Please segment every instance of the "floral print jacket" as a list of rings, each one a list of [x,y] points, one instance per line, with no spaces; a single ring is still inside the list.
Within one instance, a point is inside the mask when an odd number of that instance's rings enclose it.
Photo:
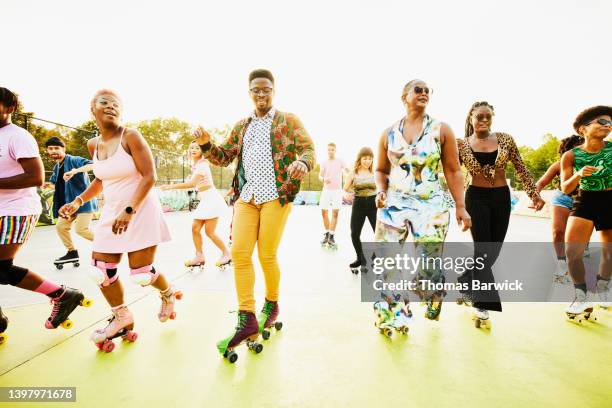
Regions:
[[[315,155],[313,142],[298,117],[293,114],[281,112],[277,110],[273,119],[270,136],[276,183],[280,204],[284,205],[294,200],[300,188],[300,181],[290,177],[287,171],[288,166],[294,161],[299,160],[305,164],[310,172],[315,166]],[[242,154],[243,138],[251,119],[247,118],[236,123],[227,139],[219,145],[212,142],[200,146],[206,159],[213,165],[227,167],[234,159],[238,160],[232,184],[232,202],[236,201],[246,181],[242,160]]]

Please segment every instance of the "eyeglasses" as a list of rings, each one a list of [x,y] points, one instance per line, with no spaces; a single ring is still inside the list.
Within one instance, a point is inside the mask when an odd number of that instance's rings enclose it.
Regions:
[[[597,123],[602,126],[611,126],[612,128],[612,120],[608,120],[601,118],[600,118],[595,121],[592,121],[588,124]]]
[[[255,95],[259,95],[260,94],[266,96],[270,95],[274,89],[267,87],[263,88],[251,88],[250,91],[252,93]]]
[[[487,120],[486,121],[490,122],[492,118],[492,115],[490,114],[479,114],[474,116],[478,122]]]

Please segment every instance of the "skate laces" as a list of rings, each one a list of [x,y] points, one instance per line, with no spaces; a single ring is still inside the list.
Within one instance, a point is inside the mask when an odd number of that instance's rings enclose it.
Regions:
[[[238,314],[238,323],[235,329],[238,331],[242,330],[246,325],[247,319],[247,314],[245,313],[237,312]]]
[[[61,301],[59,297],[55,299],[51,299],[50,302],[51,304],[52,302],[53,306],[50,318],[52,321],[58,314],[60,309]]]
[[[275,307],[275,303],[270,301],[266,300],[262,310],[262,313],[266,314],[266,316],[270,316],[272,313]]]

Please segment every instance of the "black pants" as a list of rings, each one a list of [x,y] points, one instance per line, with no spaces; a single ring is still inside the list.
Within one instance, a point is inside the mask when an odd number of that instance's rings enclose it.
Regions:
[[[475,246],[475,257],[484,257],[486,266],[481,270],[473,269],[471,278],[482,282],[493,283],[495,280],[492,269],[500,253],[508,229],[511,209],[511,201],[509,186],[491,188],[470,186],[466,193],[466,208],[472,219],[471,233]],[[487,310],[502,311],[502,307],[497,290],[479,291],[472,293],[474,301],[474,307]]]
[[[361,240],[360,239],[362,229],[366,219],[368,219],[373,231],[375,230],[377,208],[375,204],[375,196],[369,196],[367,197],[355,197],[352,206],[351,219],[350,223],[351,231],[351,238],[358,259],[362,265],[366,264],[364,257]]]

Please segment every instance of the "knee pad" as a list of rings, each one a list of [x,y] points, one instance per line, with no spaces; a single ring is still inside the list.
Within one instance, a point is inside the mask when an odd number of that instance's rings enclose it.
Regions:
[[[7,260],[0,260],[0,284],[5,285],[10,285],[15,286],[20,283],[27,274],[28,273],[28,269],[13,265],[13,259]]]
[[[117,263],[109,263],[92,259],[92,268],[90,268],[90,278],[100,287],[106,287],[110,285],[115,282],[118,278],[117,269]]]
[[[144,287],[153,284],[156,280],[159,274],[152,265],[149,265],[138,268],[131,269],[130,274],[132,281]]]

